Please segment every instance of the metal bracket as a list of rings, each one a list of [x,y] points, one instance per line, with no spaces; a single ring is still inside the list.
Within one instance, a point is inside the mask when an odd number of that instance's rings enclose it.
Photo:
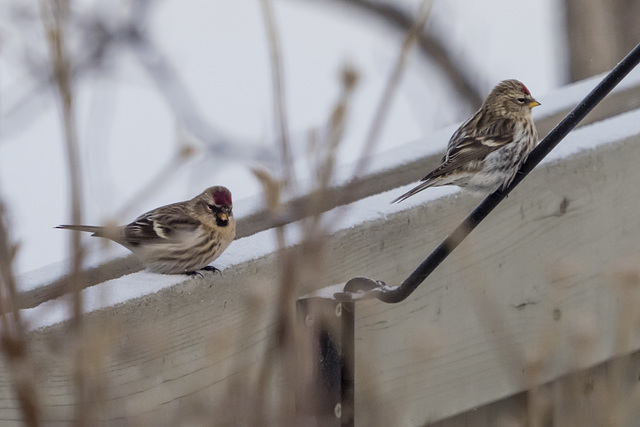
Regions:
[[[301,328],[301,353],[303,357],[298,357],[299,373],[306,372],[310,375],[299,375],[296,393],[296,408],[298,420],[315,419],[315,425],[345,427],[354,425],[354,303],[315,297],[298,299],[297,306],[298,317]],[[306,353],[304,349],[310,347],[311,351]]]

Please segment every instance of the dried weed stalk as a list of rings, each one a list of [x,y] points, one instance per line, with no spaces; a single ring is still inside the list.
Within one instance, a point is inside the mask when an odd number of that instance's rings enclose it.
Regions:
[[[37,381],[37,366],[30,357],[26,331],[17,306],[17,289],[15,277],[13,273],[13,260],[18,246],[11,242],[5,217],[5,206],[0,199],[0,350],[3,355],[10,373],[13,389],[19,403],[23,421],[28,427],[35,427],[41,425],[41,409]]]
[[[60,101],[63,125],[69,185],[71,198],[71,224],[82,224],[82,184],[73,94],[71,66],[66,37],[67,28],[70,17],[70,1],[61,0],[49,2],[43,0],[41,4],[42,19],[53,71],[53,78]],[[82,272],[83,252],[80,233],[70,233],[71,262],[69,280],[72,308],[70,339],[75,347],[73,379],[75,396],[75,420],[77,425],[82,427],[90,425],[91,414],[87,391],[86,376],[87,361],[83,320],[83,308],[82,291],[83,276]]]

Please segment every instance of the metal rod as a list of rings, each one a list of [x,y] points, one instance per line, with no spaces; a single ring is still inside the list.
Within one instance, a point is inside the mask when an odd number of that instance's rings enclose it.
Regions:
[[[400,302],[407,298],[473,230],[542,160],[572,129],[634,68],[640,63],[640,44],[638,44],[534,149],[520,169],[510,186],[503,191],[497,191],[489,195],[429,256],[426,260],[421,263],[401,285],[396,287],[388,286],[383,282],[361,277],[353,278],[345,284],[344,292],[335,294],[336,299],[343,300],[350,300],[353,293],[365,291],[365,295],[358,298],[376,298],[387,303],[395,303]]]

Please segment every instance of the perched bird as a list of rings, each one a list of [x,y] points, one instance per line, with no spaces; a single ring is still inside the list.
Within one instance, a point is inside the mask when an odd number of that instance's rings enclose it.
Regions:
[[[165,274],[197,274],[197,270],[217,270],[209,264],[221,255],[235,237],[235,221],[232,211],[232,198],[229,190],[221,186],[214,186],[190,200],[159,207],[144,214],[128,225],[117,227],[107,227],[76,225],[61,225],[55,228],[92,232],[94,236],[108,238],[128,249],[136,255],[150,271]]]
[[[468,120],[460,126],[450,139],[444,156],[439,166],[423,178],[421,183],[406,193],[393,200],[392,203],[399,202],[429,187],[447,185],[457,185],[477,192],[491,193],[499,189],[505,189],[512,181],[520,167],[538,142],[537,131],[531,116],[531,109],[541,104],[532,97],[526,86],[517,80],[505,80],[498,84],[487,97],[479,110]]]

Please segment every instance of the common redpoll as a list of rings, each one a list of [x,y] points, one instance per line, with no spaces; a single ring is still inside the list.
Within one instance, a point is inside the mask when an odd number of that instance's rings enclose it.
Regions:
[[[55,228],[92,232],[94,236],[108,238],[128,249],[136,255],[150,271],[165,274],[196,274],[197,270],[217,270],[208,264],[215,260],[229,245],[235,236],[235,220],[232,213],[232,198],[229,190],[221,186],[214,186],[190,200],[159,207],[144,214],[128,225],[119,227],[107,227],[76,225],[61,225]]]
[[[479,110],[468,120],[460,126],[450,139],[444,156],[439,166],[422,179],[422,183],[392,201],[392,203],[401,201],[429,187],[447,185],[457,185],[478,192],[491,193],[499,189],[505,189],[512,181],[521,165],[535,146],[538,140],[537,131],[531,116],[531,109],[541,104],[533,98],[525,85],[517,80],[507,80],[498,84],[487,97]]]

